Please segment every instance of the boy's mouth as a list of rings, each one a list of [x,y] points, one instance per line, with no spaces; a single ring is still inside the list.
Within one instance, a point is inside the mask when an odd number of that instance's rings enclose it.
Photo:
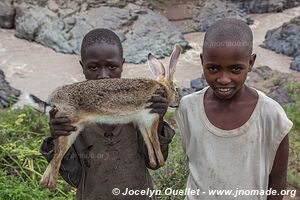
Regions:
[[[232,87],[218,87],[213,90],[217,93],[217,95],[221,97],[225,97],[232,96],[230,95],[234,92],[234,88]]]

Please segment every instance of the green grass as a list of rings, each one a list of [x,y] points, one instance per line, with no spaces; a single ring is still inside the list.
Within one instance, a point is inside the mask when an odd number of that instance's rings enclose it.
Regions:
[[[293,122],[293,126],[292,130],[289,135],[290,139],[289,165],[288,172],[288,183],[293,186],[297,188],[300,188],[300,83],[294,83],[292,84],[288,84],[287,89],[288,87],[288,93],[291,95],[294,102],[289,105],[287,105],[284,107],[288,117]]]
[[[6,200],[45,199],[73,199],[74,195],[74,192],[70,186],[60,179],[58,185],[58,189],[56,193],[51,193],[47,190],[40,191],[38,186],[41,175],[46,167],[47,166],[47,162],[39,152],[39,148],[42,141],[48,134],[48,124],[47,119],[36,112],[26,107],[25,109],[13,111],[7,110],[1,110],[0,113],[0,188],[0,199]]]
[[[75,191],[60,178],[58,185],[58,189],[54,194],[46,190],[39,190],[38,185],[41,175],[48,164],[38,150],[42,141],[48,134],[48,123],[45,117],[28,108],[24,109],[11,111],[9,110],[0,110],[0,200],[16,200],[39,199],[49,200],[52,199],[74,199]],[[169,147],[169,156],[165,166],[155,171],[150,171],[154,180],[156,188],[163,191],[168,188],[179,189],[185,189],[188,172],[187,161],[181,146],[180,136],[177,129],[176,134],[172,142]],[[300,84],[288,84],[288,91],[295,102],[285,106],[284,108],[289,118],[293,121],[294,125],[290,135],[290,149],[288,175],[288,183],[296,188],[300,188],[300,114]],[[158,199],[163,200],[170,200],[174,199],[183,200],[184,196],[159,196]],[[169,121],[172,126],[176,128],[174,119],[173,112],[168,112],[165,117]]]

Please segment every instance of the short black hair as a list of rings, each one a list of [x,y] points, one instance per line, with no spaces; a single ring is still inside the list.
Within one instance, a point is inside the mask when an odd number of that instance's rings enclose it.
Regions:
[[[97,28],[88,32],[84,37],[82,41],[81,48],[81,58],[86,48],[94,44],[101,44],[105,43],[106,44],[117,45],[118,48],[122,59],[123,57],[123,49],[122,44],[119,37],[118,38],[117,34],[110,30],[105,28]]]
[[[252,32],[250,28],[246,23],[241,20],[229,18],[225,18],[218,21],[211,25],[206,32],[204,39],[203,49],[203,53],[207,48],[220,46],[243,46],[248,49],[248,50],[250,54],[251,55],[253,48],[253,36]]]

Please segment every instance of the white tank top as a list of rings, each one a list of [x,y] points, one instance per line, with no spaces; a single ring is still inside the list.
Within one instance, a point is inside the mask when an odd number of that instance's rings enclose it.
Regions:
[[[204,95],[208,87],[200,91],[186,96],[182,99],[179,107],[176,112],[176,120],[182,136],[182,146],[187,155],[190,172],[187,184],[187,191],[197,191],[196,196],[191,192],[187,192],[186,200],[217,200],[230,200],[235,199],[244,200],[265,200],[268,196],[255,193],[268,189],[269,175],[271,171],[276,152],[281,141],[288,133],[292,126],[292,122],[287,118],[286,114],[280,105],[275,101],[258,90],[258,101],[254,110],[248,121],[238,128],[231,130],[223,130],[214,126],[207,118],[204,108]],[[228,195],[214,194],[209,191],[227,189]],[[242,193],[251,195],[237,195]]]

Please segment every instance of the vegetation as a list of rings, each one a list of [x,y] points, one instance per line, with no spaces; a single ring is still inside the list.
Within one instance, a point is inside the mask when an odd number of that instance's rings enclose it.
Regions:
[[[38,186],[41,175],[46,167],[47,166],[47,162],[39,152],[39,147],[43,139],[48,133],[48,128],[47,119],[36,112],[28,108],[25,108],[21,110],[11,111],[12,110],[4,111],[0,111],[0,160],[1,158],[0,167],[0,199],[7,200],[44,199],[73,199],[74,193],[71,187],[61,180],[60,179],[58,184],[59,186],[56,193],[51,193],[47,190],[40,191]]]
[[[47,190],[42,191],[38,189],[38,183],[43,172],[46,167],[47,163],[39,151],[40,145],[48,133],[48,127],[47,118],[28,108],[20,110],[0,110],[0,200],[7,200],[48,199],[74,199],[75,191],[63,181],[59,180],[57,192],[51,193]],[[168,160],[164,167],[156,171],[151,172],[157,189],[164,190],[168,188],[179,189],[185,189],[188,172],[186,158],[182,150],[180,137],[177,130],[177,132],[170,146],[170,152]],[[294,103],[284,106],[288,116],[293,122],[294,126],[290,134],[290,151],[288,175],[288,183],[296,188],[300,188],[300,102],[300,84],[289,84],[288,91],[294,100]],[[162,195],[158,198],[162,200],[184,199],[184,196],[166,196]],[[173,112],[169,112],[166,116],[167,120],[176,128],[176,125],[174,121]]]

